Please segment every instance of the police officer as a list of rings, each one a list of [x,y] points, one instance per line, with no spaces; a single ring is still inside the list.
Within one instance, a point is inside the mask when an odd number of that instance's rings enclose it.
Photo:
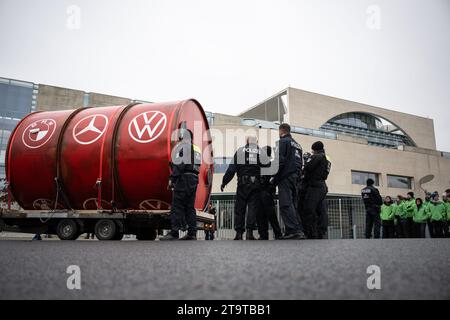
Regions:
[[[318,211],[318,235],[317,239],[327,239],[328,225],[328,209],[326,201],[326,199],[325,198],[319,206]]]
[[[297,203],[297,185],[302,166],[302,148],[292,137],[290,133],[291,129],[289,124],[284,123],[279,126],[279,131],[280,139],[277,143],[277,151],[275,155],[275,162],[278,166],[278,173],[270,180],[274,185],[278,185],[279,197],[279,203],[280,213],[285,226],[285,234],[281,239],[290,240],[298,240],[305,239],[302,224],[296,211]]]
[[[237,187],[235,206],[235,227],[236,235],[234,240],[242,240],[244,231],[247,230],[246,236],[246,240],[256,240],[252,232],[256,229],[256,215],[260,208],[259,198],[260,186],[260,149],[257,143],[256,137],[247,137],[247,141],[245,146],[238,149],[235,154],[232,161],[223,177],[221,188],[222,193],[226,186],[233,178],[236,173],[238,181]],[[247,219],[245,221],[245,216],[247,205],[248,207]]]
[[[304,174],[304,169],[303,167],[304,165],[311,155],[310,153],[304,153],[303,155],[302,168],[300,177],[298,180],[298,186],[297,184],[298,194],[297,211],[299,218],[302,223],[303,228],[304,227],[305,213],[304,207],[307,188],[307,187]]]
[[[177,240],[179,237],[179,231],[183,226],[184,220],[188,226],[188,232],[181,240],[196,240],[197,229],[195,203],[196,192],[198,183],[198,175],[200,170],[201,160],[201,149],[192,142],[193,135],[191,131],[183,128],[179,132],[179,141],[172,153],[172,160],[171,164],[172,172],[169,178],[169,183],[168,188],[173,191],[171,210],[171,231],[159,240]]]
[[[304,167],[304,177],[306,188],[306,193],[304,199],[304,213],[305,217],[304,221],[305,233],[309,239],[315,239],[322,238],[324,231],[328,228],[323,224],[327,223],[326,217],[326,208],[324,203],[328,190],[326,182],[331,169],[331,163],[325,153],[324,146],[320,140],[312,144],[312,155],[306,159]]]
[[[374,187],[374,180],[369,178],[366,182],[366,187],[361,190],[362,198],[363,199],[366,211],[366,228],[365,233],[366,239],[370,239],[372,236],[372,229],[374,229],[374,238],[379,239],[380,237],[381,218],[380,217],[381,206],[383,202],[382,198],[377,188]]]
[[[274,199],[276,191],[276,187],[270,181],[271,175],[267,174],[261,174],[261,189],[260,193],[261,209],[257,214],[258,232],[260,236],[259,240],[268,240],[269,236],[268,232],[268,228],[269,222],[272,227],[275,239],[281,239],[282,235],[281,228],[278,221],[275,206],[275,201]],[[272,156],[272,148],[269,146],[265,146],[267,147],[262,148],[261,156],[261,160],[263,167],[270,167],[270,160]]]

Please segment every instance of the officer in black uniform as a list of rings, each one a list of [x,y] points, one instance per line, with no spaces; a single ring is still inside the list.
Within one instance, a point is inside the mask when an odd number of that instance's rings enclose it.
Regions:
[[[365,233],[366,239],[370,239],[372,236],[372,230],[374,227],[374,238],[379,239],[380,237],[381,220],[380,216],[381,206],[383,202],[382,198],[377,188],[374,187],[374,180],[369,178],[367,181],[367,186],[361,190],[362,198],[363,199],[366,211],[366,228]]]
[[[300,240],[305,239],[302,224],[296,211],[298,194],[297,185],[302,166],[302,148],[292,137],[290,133],[291,129],[289,124],[284,123],[279,126],[279,131],[280,139],[277,143],[277,151],[275,155],[275,162],[278,166],[278,173],[271,179],[271,183],[278,186],[279,196],[279,203],[280,213],[285,226],[285,234],[281,239],[290,240]]]
[[[304,207],[307,188],[307,187],[304,174],[304,165],[311,155],[310,153],[304,153],[303,155],[303,159],[302,164],[303,162],[302,170],[300,176],[298,180],[298,186],[297,184],[298,194],[297,211],[299,218],[302,223],[302,224],[304,228],[305,212]]]
[[[172,160],[171,164],[172,172],[169,178],[169,183],[168,188],[173,190],[173,195],[171,209],[171,231],[159,240],[179,240],[179,230],[181,231],[184,220],[188,226],[188,233],[181,240],[196,240],[197,228],[195,204],[196,193],[201,162],[201,149],[192,142],[193,135],[191,131],[186,129],[180,129],[179,142],[174,149],[172,153]]]
[[[236,192],[235,211],[235,227],[236,235],[234,240],[242,240],[244,231],[247,229],[246,240],[255,240],[253,233],[256,228],[256,217],[257,213],[260,209],[260,200],[259,196],[260,188],[260,170],[261,166],[260,159],[260,149],[257,143],[256,137],[248,137],[246,145],[238,149],[235,154],[232,161],[229,165],[227,170],[223,177],[221,188],[222,193],[227,184],[232,180],[235,174],[237,174],[238,183]],[[248,207],[247,219],[245,221],[245,216],[247,205]]]
[[[319,228],[322,233],[325,228],[324,223],[324,219],[323,215],[325,215],[324,209],[324,203],[328,190],[326,182],[331,169],[331,163],[325,153],[323,143],[320,141],[316,141],[312,146],[312,154],[306,161],[304,168],[304,181],[306,188],[306,192],[304,198],[304,222],[303,220],[306,236],[310,239],[317,239],[322,237],[323,235],[319,233]]]
[[[260,240],[269,240],[268,228],[269,222],[272,227],[275,239],[281,239],[282,235],[281,229],[278,220],[276,212],[275,203],[274,199],[276,191],[276,186],[269,182],[272,176],[268,174],[261,174],[261,189],[260,193],[261,209],[257,214],[258,232],[260,236]],[[269,145],[261,149],[261,162],[263,167],[270,167],[271,163],[270,160],[272,156],[272,149]]]
[[[325,198],[319,206],[318,217],[318,239],[327,239],[328,227],[328,221],[329,223],[328,216],[328,209],[326,201],[326,199]]]

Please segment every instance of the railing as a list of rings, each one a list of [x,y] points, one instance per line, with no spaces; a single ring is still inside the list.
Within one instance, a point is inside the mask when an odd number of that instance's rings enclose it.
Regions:
[[[357,198],[334,198],[326,200],[328,211],[328,239],[349,239],[364,238],[365,220],[365,212],[364,205],[361,199]],[[235,235],[234,226],[234,200],[212,200],[213,205],[216,209],[216,223],[217,225],[216,238],[224,240],[229,239],[233,239]],[[284,227],[280,218],[277,204],[277,211],[278,219],[282,228]],[[271,230],[269,235],[273,237]]]

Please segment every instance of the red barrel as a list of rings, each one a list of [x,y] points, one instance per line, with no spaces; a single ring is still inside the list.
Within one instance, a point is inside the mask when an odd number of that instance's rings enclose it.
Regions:
[[[18,124],[10,138],[6,158],[7,179],[14,198],[23,209],[40,209],[69,208],[83,210],[100,208],[105,209],[163,210],[170,208],[172,193],[167,190],[171,152],[176,143],[176,131],[182,126],[194,132],[194,143],[200,147],[203,155],[195,206],[199,210],[206,209],[212,185],[213,164],[212,143],[207,120],[201,105],[195,99],[177,102],[146,104],[133,104],[122,106],[77,109],[68,111],[38,112],[30,114]]]

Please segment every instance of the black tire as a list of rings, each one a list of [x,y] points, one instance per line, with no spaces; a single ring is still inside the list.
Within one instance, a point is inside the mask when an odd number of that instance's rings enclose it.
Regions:
[[[119,230],[116,232],[116,235],[113,240],[119,241],[123,239],[124,235],[124,233]]]
[[[119,231],[117,226],[115,222],[112,220],[106,219],[102,219],[97,222],[95,226],[95,236],[96,236],[98,240],[115,240],[118,235]]]
[[[60,240],[75,240],[79,237],[80,233],[79,232],[79,227],[75,220],[69,219],[62,219],[57,225],[56,231],[58,236]]]
[[[146,229],[142,230],[136,234],[136,239],[138,240],[151,241],[156,239],[157,235],[157,231],[154,229]]]
[[[123,223],[120,221],[115,220],[117,221],[115,221],[117,228],[116,235],[113,240],[119,241],[123,239],[124,235],[123,229],[124,231]]]

